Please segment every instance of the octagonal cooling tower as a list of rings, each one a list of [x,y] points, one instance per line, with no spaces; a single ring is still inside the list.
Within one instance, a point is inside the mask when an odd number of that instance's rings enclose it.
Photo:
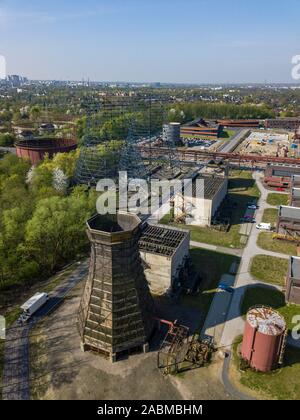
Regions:
[[[147,344],[154,327],[154,303],[144,274],[139,252],[138,243],[141,232],[140,228],[141,220],[135,215],[121,212],[116,215],[108,215],[104,216],[96,215],[87,222],[88,228],[87,232],[91,245],[91,254],[89,274],[81,301],[78,316],[78,325],[84,351],[90,349],[108,356],[112,362],[116,361],[119,354],[133,350],[147,350]]]

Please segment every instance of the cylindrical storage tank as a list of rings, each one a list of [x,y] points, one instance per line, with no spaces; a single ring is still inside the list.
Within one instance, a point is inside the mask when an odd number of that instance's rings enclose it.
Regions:
[[[170,122],[172,123],[166,124],[163,127],[163,141],[171,145],[176,145],[180,144],[181,139],[180,134],[180,123],[174,122]]]
[[[267,372],[278,367],[285,338],[286,324],[284,318],[276,311],[269,307],[261,306],[257,306],[248,311],[246,319],[246,323],[241,351],[242,357],[245,360],[249,363],[250,367],[258,371]]]
[[[21,158],[25,158],[30,160],[33,165],[37,164],[44,159],[46,154],[51,158],[58,153],[67,153],[77,148],[77,143],[75,139],[67,138],[35,138],[37,139],[19,141],[15,144],[16,152],[17,156]]]

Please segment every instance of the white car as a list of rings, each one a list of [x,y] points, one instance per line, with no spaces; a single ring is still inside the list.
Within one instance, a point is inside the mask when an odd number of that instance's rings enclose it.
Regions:
[[[258,225],[257,223],[256,228],[260,230],[264,230],[271,231],[272,230],[272,226],[271,223],[261,223],[259,224]]]

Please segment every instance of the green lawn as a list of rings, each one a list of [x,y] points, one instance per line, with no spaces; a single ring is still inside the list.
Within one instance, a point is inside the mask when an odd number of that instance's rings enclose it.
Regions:
[[[282,240],[274,239],[273,238],[273,234],[269,232],[261,232],[258,237],[257,244],[257,245],[263,249],[271,251],[289,255],[297,255],[297,246],[295,243]]]
[[[292,323],[293,316],[300,314],[300,305],[290,304],[285,304],[285,297],[283,293],[278,290],[274,288],[270,288],[262,286],[256,286],[254,287],[249,287],[245,292],[241,306],[241,312],[243,316],[245,316],[249,308],[258,304],[263,305],[270,306],[275,309],[284,317],[287,324],[288,329],[290,330],[296,325]]]
[[[234,263],[239,264],[240,258],[230,255],[197,248],[193,248],[191,251],[191,256],[194,264],[202,279],[200,295],[194,296],[184,296],[182,304],[198,309],[200,313],[199,326],[199,331],[201,330],[218,285],[223,274],[229,273],[231,265]]]
[[[232,224],[228,232],[224,232],[204,227],[177,225],[188,229],[191,231],[191,240],[215,245],[236,248],[241,248],[245,246],[240,241],[241,236],[239,232],[241,226],[240,221],[241,218],[244,214],[248,202],[259,198],[260,193],[252,177],[252,173],[248,171],[233,170],[230,175],[227,199],[227,208],[229,208],[232,213],[231,220],[232,220]],[[168,224],[171,216],[167,215],[162,218],[160,222],[164,224]]]
[[[273,208],[268,208],[264,210],[262,221],[264,223],[270,223],[274,226],[277,222],[278,216],[278,210]]]
[[[269,193],[267,199],[267,203],[270,205],[276,206],[283,205],[288,205],[289,203],[289,195],[287,194]]]
[[[230,139],[237,133],[233,130],[223,130],[220,136],[220,138],[225,139]]]
[[[258,392],[263,398],[284,399],[300,399],[300,350],[287,346],[283,365],[278,369],[268,373],[264,373],[256,372],[250,369],[240,372],[241,376],[240,381],[243,385]],[[244,317],[249,308],[255,305],[260,304],[273,307],[284,317],[288,328],[290,331],[295,325],[292,321],[294,316],[299,315],[300,311],[300,305],[286,304],[284,294],[277,290],[272,288],[268,288],[261,286],[255,287],[249,287],[245,292],[241,307],[241,311]],[[235,343],[235,362],[238,367],[238,358],[236,353],[237,345]]]
[[[283,259],[264,255],[258,255],[253,258],[251,263],[251,267],[250,269],[251,275],[257,279],[262,281],[266,283],[276,284],[277,285],[284,286],[288,267],[288,260]]]
[[[300,400],[300,350],[287,346],[286,350],[284,363],[281,368],[267,373],[255,372],[254,370],[248,369],[244,371],[239,370],[240,380],[242,385],[257,392],[260,397],[264,399],[289,400]],[[234,364],[236,369],[239,369],[239,358],[237,351],[238,346],[242,339],[241,337],[234,346]]]

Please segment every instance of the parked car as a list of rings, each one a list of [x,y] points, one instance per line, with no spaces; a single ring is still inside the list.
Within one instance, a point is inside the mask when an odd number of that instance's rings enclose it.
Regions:
[[[231,287],[223,283],[220,283],[218,287],[218,289],[222,290],[229,293],[233,293],[234,292],[234,288]]]
[[[272,226],[271,223],[261,223],[256,225],[256,229],[263,230],[271,231],[272,230]]]
[[[47,293],[40,293],[38,292],[33,296],[20,307],[23,311],[18,320],[18,323],[22,324],[27,322],[37,311],[39,309],[48,301],[49,297]]]
[[[256,210],[260,207],[254,204],[250,204],[252,205],[248,205],[247,208],[252,210]]]

